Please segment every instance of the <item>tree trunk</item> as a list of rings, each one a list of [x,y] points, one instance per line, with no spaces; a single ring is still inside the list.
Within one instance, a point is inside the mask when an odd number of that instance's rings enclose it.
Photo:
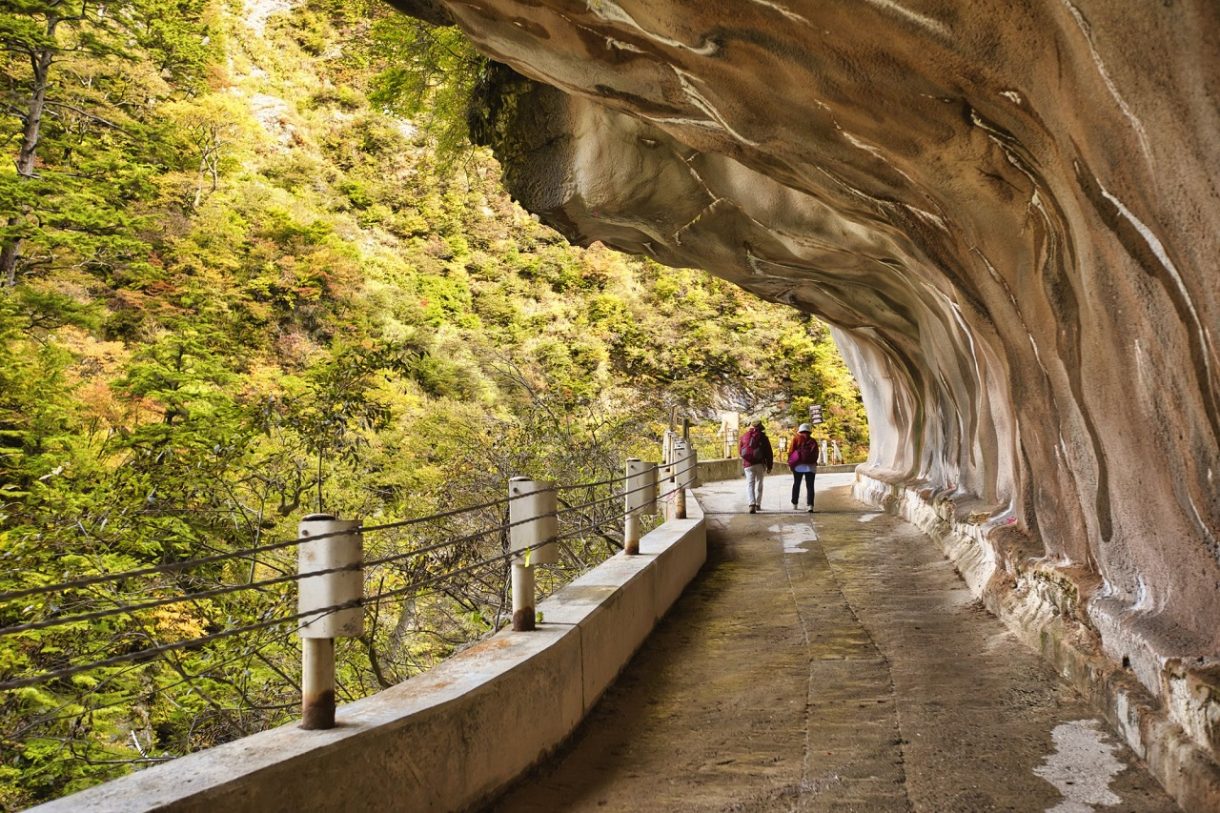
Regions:
[[[5,244],[0,251],[0,271],[4,276],[6,287],[13,287],[16,282],[16,275],[15,271],[19,240],[15,238],[10,242]],[[18,216],[11,216],[7,224],[9,228],[14,228],[19,221]]]
[[[16,164],[19,179],[33,178],[49,79],[49,74],[55,51],[49,46],[34,50],[30,55],[33,72],[33,86],[25,117],[25,125]],[[14,237],[0,249],[0,273],[9,288],[16,284],[16,266],[19,254],[20,238]],[[57,16],[48,16],[47,29],[48,37],[53,38],[59,21]],[[22,217],[18,214],[8,218],[7,227],[12,228],[18,225]]]

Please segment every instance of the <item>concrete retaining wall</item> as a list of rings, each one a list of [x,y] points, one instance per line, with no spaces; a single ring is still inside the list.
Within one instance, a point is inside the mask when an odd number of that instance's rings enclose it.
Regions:
[[[857,470],[853,495],[858,499],[905,518],[937,542],[973,592],[993,614],[1055,667],[1063,679],[1093,704],[1185,811],[1220,811],[1220,766],[1216,757],[1220,740],[1220,676],[1206,666],[1190,668],[1174,658],[1156,666],[1162,687],[1160,697],[1154,696],[1131,669],[1105,656],[1096,630],[1091,626],[1082,596],[1089,594],[1089,576],[1027,554],[1003,529],[1010,527],[999,517],[977,522],[958,516],[954,503],[931,492],[888,483]]]
[[[41,813],[131,813],[138,811],[269,813],[276,811],[461,811],[481,804],[554,749],[569,736],[707,559],[705,526],[699,502],[688,491],[686,520],[670,520],[641,539],[640,556],[615,556],[538,605],[544,619],[536,632],[501,632],[403,684],[338,708],[338,727],[329,731],[303,731],[295,723],[178,759],[36,808]]]

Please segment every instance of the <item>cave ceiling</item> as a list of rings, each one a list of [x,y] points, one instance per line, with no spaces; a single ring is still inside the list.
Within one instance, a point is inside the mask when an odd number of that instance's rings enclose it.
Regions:
[[[817,315],[829,322],[863,389],[873,440],[868,472],[889,481],[930,488],[1012,525],[1029,554],[1096,574],[1090,612],[1104,638],[1131,635],[1159,654],[1220,653],[1220,452],[1220,359],[1216,347],[1220,293],[1220,5],[1211,0],[1132,4],[1109,0],[749,2],[400,1],[398,7],[434,22],[453,21],[496,63],[477,99],[474,131],[498,155],[512,195],[575,243],[599,242],[675,266],[703,268],[764,297]]]

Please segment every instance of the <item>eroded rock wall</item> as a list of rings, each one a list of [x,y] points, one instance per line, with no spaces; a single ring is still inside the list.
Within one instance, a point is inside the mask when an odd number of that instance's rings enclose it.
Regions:
[[[1079,580],[1081,605],[1111,659],[1128,662],[1151,691],[1161,693],[1162,667],[1173,657],[1203,664],[1220,654],[1220,358],[1216,347],[1220,309],[1220,5],[1212,0],[1119,3],[1112,0],[808,0],[711,1],[428,0],[430,15],[442,6],[482,49],[529,80],[505,72],[488,87],[481,133],[500,154],[514,195],[577,243],[599,241],[673,265],[701,267],[763,296],[816,314],[830,322],[865,391],[874,441],[869,474],[926,490],[1026,541],[1006,551],[1092,578]]]

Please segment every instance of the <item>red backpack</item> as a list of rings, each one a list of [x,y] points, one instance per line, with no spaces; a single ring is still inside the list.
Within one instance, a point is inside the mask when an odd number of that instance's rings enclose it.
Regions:
[[[819,447],[817,441],[810,437],[794,444],[789,454],[788,462],[790,467],[803,464],[816,466],[818,458]]]
[[[743,461],[749,465],[764,463],[762,448],[762,433],[755,427],[751,427],[739,441],[739,453]]]

